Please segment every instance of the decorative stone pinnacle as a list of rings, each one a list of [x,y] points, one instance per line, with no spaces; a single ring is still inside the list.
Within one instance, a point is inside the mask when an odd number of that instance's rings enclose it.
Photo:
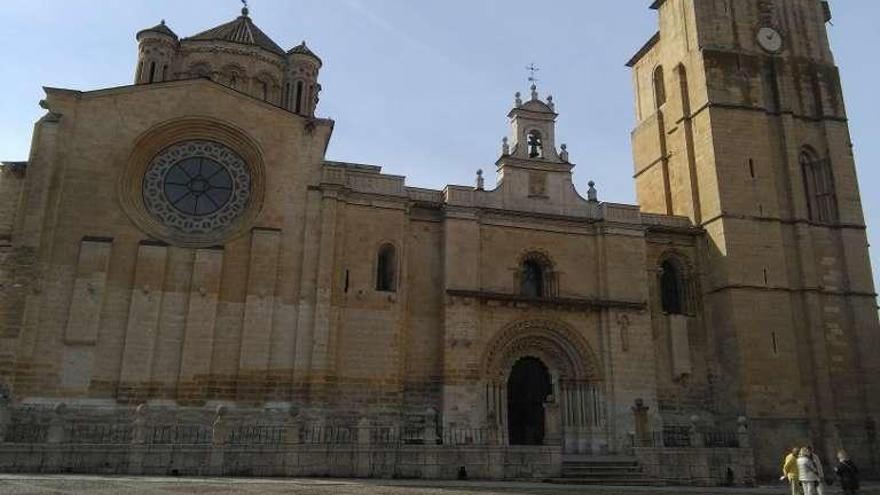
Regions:
[[[522,105],[521,93],[520,92],[516,92],[515,95],[515,106],[517,107],[521,107]]]
[[[555,111],[555,103],[554,103],[552,95],[548,95],[547,98],[547,104],[550,109]]]
[[[538,97],[537,86],[534,84],[532,84],[530,90],[531,88],[531,98],[532,100],[536,100],[540,99]]]
[[[588,183],[589,188],[588,191],[588,201],[591,202],[598,202],[597,195],[597,191],[595,187],[595,182],[591,180]]]
[[[502,155],[509,155],[510,151],[509,142],[508,137],[504,136],[502,140]]]
[[[568,163],[569,161],[569,154],[567,150],[567,145],[565,144],[561,144],[561,147],[560,158],[563,162]]]
[[[476,172],[476,189],[478,190],[482,190],[484,189],[484,185],[483,170],[479,168]]]

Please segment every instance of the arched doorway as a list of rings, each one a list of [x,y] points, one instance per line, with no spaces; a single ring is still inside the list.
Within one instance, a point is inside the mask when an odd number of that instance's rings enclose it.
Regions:
[[[544,444],[545,426],[545,418],[544,405],[546,399],[552,392],[552,384],[549,371],[542,361],[534,357],[523,357],[515,363],[509,376],[507,384],[508,414],[508,424],[509,444],[514,445],[540,445]]]

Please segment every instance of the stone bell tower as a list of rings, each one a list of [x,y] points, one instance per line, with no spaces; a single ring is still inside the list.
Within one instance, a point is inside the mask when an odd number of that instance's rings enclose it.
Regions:
[[[720,418],[748,417],[760,475],[775,471],[779,454],[794,445],[815,444],[827,460],[838,447],[876,466],[879,458],[875,428],[880,412],[880,333],[861,203],[839,74],[832,55],[825,26],[832,16],[829,2],[815,0],[656,0],[660,30],[627,64],[633,69],[638,124],[632,134],[638,199],[644,211],[688,216],[706,232],[702,301],[716,346],[716,365],[710,379],[719,386],[715,409]]]
[[[555,128],[557,115],[552,96],[547,96],[546,101],[542,101],[539,97],[537,88],[533,83],[529,100],[523,101],[521,94],[516,92],[514,108],[508,114],[511,125],[511,138],[503,138],[502,155],[496,163],[499,183],[505,183],[505,190],[519,197],[525,197],[533,199],[551,198],[561,198],[567,195],[572,188],[571,181],[571,172],[574,166],[568,160],[567,146],[563,143],[558,151],[555,142]]]

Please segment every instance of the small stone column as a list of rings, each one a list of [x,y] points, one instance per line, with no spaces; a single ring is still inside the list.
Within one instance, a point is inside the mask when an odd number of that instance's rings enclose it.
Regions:
[[[740,416],[737,420],[738,424],[737,429],[737,437],[740,448],[750,448],[750,437],[748,429],[748,419],[744,416]]]
[[[8,388],[5,384],[0,383],[0,444],[5,441],[6,432],[11,421],[11,395]]]
[[[230,426],[227,416],[227,408],[221,405],[216,408],[212,423],[212,440],[210,456],[210,473],[215,476],[223,476],[224,454],[225,446],[229,436]]]
[[[49,423],[47,435],[47,443],[52,444],[60,444],[65,442],[65,432],[64,428],[65,422],[65,415],[67,408],[65,403],[59,403],[54,406]]]
[[[648,415],[649,407],[644,405],[643,399],[638,398],[631,409],[634,417],[634,430],[635,438],[634,447],[646,447],[650,446],[650,437],[651,433],[649,428]]]
[[[62,466],[63,460],[63,449],[61,446],[65,441],[65,423],[67,408],[65,403],[60,403],[55,405],[52,411],[48,427],[47,436],[47,441],[48,445],[46,462],[43,471],[50,473],[59,472]]]
[[[694,415],[690,417],[689,433],[691,446],[697,448],[701,448],[705,446],[705,440],[703,434],[699,430],[699,416]]]
[[[437,411],[433,408],[429,407],[425,414],[425,427],[423,435],[423,439],[424,445],[429,446],[437,445],[438,441],[438,429],[437,425],[438,415]]]
[[[549,395],[544,405],[545,430],[544,441],[544,445],[561,445],[562,435],[560,420],[560,407],[555,395]]]
[[[143,474],[143,461],[148,432],[147,431],[147,404],[140,404],[135,410],[132,428],[132,434],[129,449],[129,474],[135,475],[139,475]]]
[[[300,444],[300,439],[302,428],[302,422],[298,413],[292,409],[291,409],[285,423],[283,442],[286,445],[296,445]]]
[[[358,422],[356,436],[357,441],[356,462],[356,477],[363,478],[369,477],[370,473],[371,457],[372,453],[370,445],[371,424],[369,418],[363,417]]]

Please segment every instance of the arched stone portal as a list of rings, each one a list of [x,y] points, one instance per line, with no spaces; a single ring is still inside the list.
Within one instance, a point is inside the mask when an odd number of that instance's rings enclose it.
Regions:
[[[545,402],[552,393],[552,383],[550,374],[546,366],[540,359],[533,357],[523,357],[514,364],[507,382],[507,410],[508,436],[510,445],[543,445],[545,438]]]
[[[486,384],[486,412],[489,428],[502,434],[499,440],[502,444],[517,445],[563,445],[566,452],[577,453],[603,452],[607,447],[607,430],[603,381],[598,360],[588,343],[578,331],[566,323],[556,320],[526,320],[514,323],[504,328],[488,343],[483,361]]]

